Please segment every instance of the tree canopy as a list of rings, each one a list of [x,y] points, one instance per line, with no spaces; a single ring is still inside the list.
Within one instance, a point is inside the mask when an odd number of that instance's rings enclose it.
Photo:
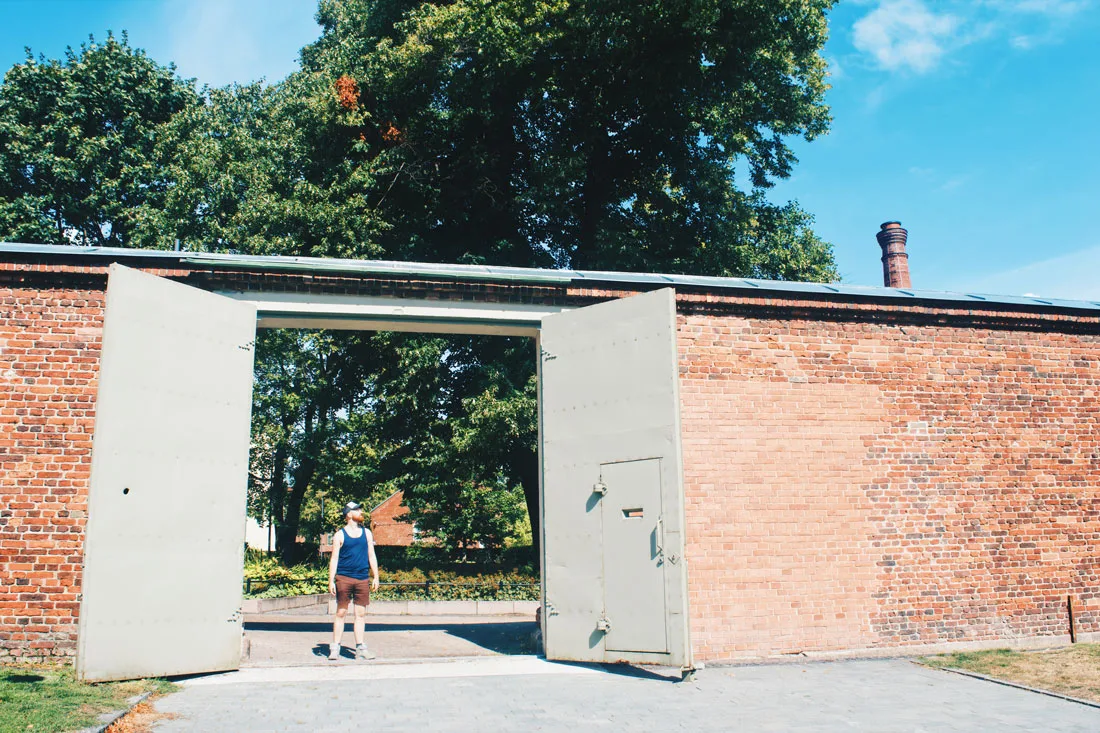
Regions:
[[[154,161],[155,129],[181,112],[195,106],[200,99],[191,84],[179,78],[172,67],[162,67],[122,39],[109,35],[104,44],[91,40],[77,51],[70,49],[63,60],[35,59],[29,52],[26,61],[8,70],[0,87],[0,235],[8,241],[109,246],[134,246],[133,234],[144,205],[161,200],[164,193],[163,169]]]
[[[810,140],[828,131],[826,67],[822,54],[831,0],[320,0],[321,37],[302,50],[300,69],[281,82],[201,90],[113,36],[70,50],[60,62],[32,58],[9,69],[0,88],[0,240],[196,250],[685,273],[821,281],[837,279],[831,247],[812,231],[812,217],[793,202],[773,202],[767,190],[797,163],[788,143],[796,135]],[[474,544],[498,546],[515,526],[522,501],[538,525],[534,346],[522,340],[410,335],[264,331],[259,337],[253,428],[252,512],[276,519],[282,544],[291,543],[319,492],[366,501],[400,487],[421,530],[457,552]]]
[[[826,37],[828,0],[599,0],[464,0],[442,3],[323,0],[319,9],[322,37],[303,51],[303,73],[324,75],[340,90],[346,131],[373,144],[364,152],[388,194],[378,207],[388,226],[380,241],[392,257],[596,269],[646,270],[822,280],[836,277],[830,248],[809,230],[810,218],[795,205],[771,205],[763,194],[775,179],[788,176],[795,159],[785,139],[796,134],[811,139],[827,130],[825,63],[819,52]],[[794,257],[774,257],[773,248],[796,248]]]

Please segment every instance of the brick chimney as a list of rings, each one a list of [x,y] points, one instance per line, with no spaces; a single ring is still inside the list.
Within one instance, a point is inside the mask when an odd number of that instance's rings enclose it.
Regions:
[[[908,263],[908,256],[906,251],[907,231],[896,220],[881,224],[880,231],[875,235],[882,250],[884,286],[895,288],[910,288],[911,284]]]

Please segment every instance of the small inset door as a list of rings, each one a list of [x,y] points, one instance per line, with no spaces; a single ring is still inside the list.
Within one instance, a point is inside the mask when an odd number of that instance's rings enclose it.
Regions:
[[[603,529],[604,605],[607,628],[605,646],[607,651],[668,653],[664,571],[663,522],[661,502],[661,459],[649,459],[602,465],[601,470],[602,495],[600,499]]]
[[[110,267],[101,354],[85,544],[76,672],[82,680],[99,681],[237,669],[240,663],[242,574],[256,310],[253,306],[115,264]]]
[[[548,659],[603,662],[627,661],[691,667],[686,570],[683,558],[683,496],[674,290],[665,289],[544,317],[540,331],[540,407],[543,532],[544,645]]]

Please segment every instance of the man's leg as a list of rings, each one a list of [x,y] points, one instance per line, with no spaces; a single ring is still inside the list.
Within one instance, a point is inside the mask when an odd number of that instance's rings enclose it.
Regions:
[[[365,620],[366,613],[370,598],[370,588],[369,581],[364,579],[358,582],[356,587],[354,611],[355,615],[353,626],[356,644],[356,658],[362,660],[374,659],[375,655],[368,650],[364,642]]]
[[[338,606],[336,613],[333,626],[333,639],[330,648],[330,659],[336,659],[339,655],[342,636],[344,631],[347,608],[339,608]]]
[[[357,647],[363,646],[364,642],[365,623],[366,607],[357,603],[354,606],[354,622],[353,626],[355,642]]]
[[[330,646],[329,660],[334,660],[338,658],[341,649],[340,645],[345,625],[345,618],[350,600],[350,590],[341,577],[335,578],[337,606],[333,627],[333,640]]]

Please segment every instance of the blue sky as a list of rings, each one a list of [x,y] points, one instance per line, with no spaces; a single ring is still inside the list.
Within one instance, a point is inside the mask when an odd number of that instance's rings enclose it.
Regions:
[[[831,37],[825,51],[832,68],[832,133],[811,143],[795,142],[800,161],[792,178],[774,188],[775,200],[794,198],[817,217],[817,232],[833,243],[845,283],[881,285],[881,266],[874,234],[881,222],[897,218],[909,229],[910,264],[914,287],[1100,300],[1100,228],[1092,225],[1100,210],[1100,55],[1094,52],[1100,33],[1100,0],[842,0],[831,14]],[[162,63],[175,62],[181,74],[214,86],[263,78],[278,80],[295,68],[298,49],[318,35],[312,0],[0,0],[0,68],[21,61],[24,45],[54,58],[89,36],[128,30],[131,42]]]

